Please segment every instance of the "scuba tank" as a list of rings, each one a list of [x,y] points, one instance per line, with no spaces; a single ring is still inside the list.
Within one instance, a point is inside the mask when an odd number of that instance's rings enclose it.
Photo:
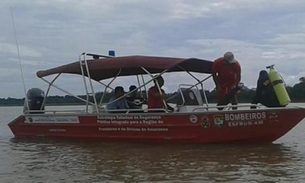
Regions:
[[[270,69],[269,72],[268,76],[270,81],[271,82],[277,98],[281,106],[285,106],[291,102],[290,98],[285,87],[283,79],[278,72],[274,69],[274,65],[271,65],[266,67],[268,69]]]

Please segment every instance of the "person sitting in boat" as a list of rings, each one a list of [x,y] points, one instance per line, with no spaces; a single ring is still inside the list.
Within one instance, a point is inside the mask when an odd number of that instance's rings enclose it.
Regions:
[[[140,96],[137,90],[137,87],[135,85],[131,85],[129,88],[129,92],[131,92],[129,96],[126,97],[127,102],[131,110],[132,109],[142,109],[142,106],[144,101],[143,97]]]
[[[108,104],[107,105],[107,109],[113,110],[120,109],[128,109],[130,108],[128,104],[126,99],[123,97],[121,97],[125,94],[124,89],[122,86],[117,86],[114,91],[115,94],[116,95],[111,98],[110,99]]]
[[[238,84],[239,84],[241,77],[241,67],[238,61],[234,58],[234,54],[231,52],[226,52],[223,57],[221,57],[217,59],[213,62],[212,73],[213,79],[216,86],[217,94],[218,101],[217,106],[221,106],[229,104],[231,102],[232,105],[237,105],[238,103],[236,94],[239,90]],[[223,108],[222,106],[217,109],[222,110]],[[237,107],[232,107],[232,109],[237,109]]]
[[[150,88],[148,92],[148,108],[151,109],[161,109],[165,107],[164,105],[166,105],[166,108],[171,111],[175,110],[174,109],[164,101],[165,97],[165,93],[162,87],[164,84],[164,80],[162,76],[158,76],[158,77],[154,79],[154,81],[155,85]]]
[[[263,70],[261,70],[259,74],[259,77],[257,81],[257,86],[255,95],[251,104],[256,104],[260,103],[265,106],[268,107],[281,107],[274,91],[272,84],[269,79],[267,71]],[[252,109],[256,108],[256,106],[251,106]]]

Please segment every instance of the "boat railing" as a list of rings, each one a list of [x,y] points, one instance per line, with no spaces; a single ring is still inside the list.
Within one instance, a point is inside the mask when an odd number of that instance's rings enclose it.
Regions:
[[[126,114],[135,112],[135,113],[137,112],[142,113],[157,112],[167,113],[166,109],[162,108],[148,109],[149,108],[145,109],[114,109],[110,110],[110,109],[105,110],[105,112],[110,113],[126,113]]]
[[[89,98],[92,97],[94,102],[95,107],[96,105],[96,110],[98,110],[98,106],[96,98],[94,89],[91,78],[88,63],[86,57],[88,55],[92,56],[96,56],[98,55],[94,54],[83,52],[79,57],[79,59],[80,67],[83,78],[83,80],[85,88],[87,100],[86,101],[86,111],[88,111],[89,105]],[[82,58],[83,56],[83,60]]]
[[[192,105],[188,105],[180,106],[175,107],[176,110],[174,111],[175,113],[184,112],[208,112],[211,108],[212,110],[214,109],[223,108],[223,111],[233,110],[233,107],[241,108],[245,108],[248,107],[248,108],[252,107],[259,108],[264,107],[263,105],[247,104],[238,104],[240,105],[221,106],[208,106],[210,107],[201,106],[195,105],[197,106]],[[141,113],[158,112],[164,113],[168,113],[170,112],[163,108],[150,109],[148,108],[144,108],[142,109],[111,109],[113,110],[108,109],[104,109],[99,111],[99,112],[108,113],[127,113],[125,114],[132,113],[137,113],[137,112]],[[184,107],[189,108],[186,110],[180,110]]]
[[[233,109],[234,107],[239,108],[245,108],[245,107],[249,108],[254,107],[258,108],[263,107],[263,105],[247,104],[240,104],[238,105],[229,105],[231,106],[225,105],[214,106],[204,107],[205,106],[199,107],[194,107],[192,110],[192,112],[200,111],[205,110],[209,111],[207,110],[210,109],[216,109],[223,108],[224,111],[231,110],[236,110],[234,109]],[[237,110],[239,109],[235,109]]]
[[[94,110],[95,108],[95,106],[89,110],[66,110],[29,110],[24,113],[24,115],[36,115],[55,114],[69,113],[86,114],[96,114],[115,113],[134,113],[138,112],[141,113],[158,112],[167,113],[166,109],[162,108],[148,109],[149,108],[135,109],[106,109],[105,107],[101,106],[100,105],[99,110]]]
[[[26,115],[36,115],[34,114],[39,115],[50,114],[65,113],[83,113],[86,111],[82,110],[27,110],[29,111],[25,111],[27,112],[23,114]]]
[[[106,55],[91,53],[89,53],[83,52],[82,55],[92,56],[94,59],[99,59],[99,57],[106,58],[112,58],[115,56]]]
[[[128,114],[131,113],[158,113],[156,112],[163,113],[169,113],[166,109],[162,108],[148,109],[149,108],[137,109],[117,109],[111,110],[103,108],[99,108],[101,109],[98,111],[93,111],[89,112],[85,110],[30,110],[23,114],[26,116],[29,115],[38,115],[59,114],[65,114],[69,115],[74,114],[97,114],[116,113]],[[267,109],[280,109],[278,108],[266,107],[260,104],[238,104],[240,105],[220,106],[211,106],[207,107],[203,106],[194,106],[189,105],[183,106],[177,106],[176,111],[175,109],[174,113],[196,112],[208,112],[214,110],[212,109],[218,110],[218,108],[223,108],[222,112],[223,111],[237,111],[243,108],[247,108],[256,107],[250,110],[253,110],[262,108]],[[304,107],[294,106],[288,106],[284,108],[302,108]],[[180,109],[184,107],[188,108],[186,110],[182,110]],[[233,106],[238,108],[237,110],[233,110]]]

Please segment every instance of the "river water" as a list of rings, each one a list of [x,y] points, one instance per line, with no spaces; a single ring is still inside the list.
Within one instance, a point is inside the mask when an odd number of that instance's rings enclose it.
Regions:
[[[252,183],[263,182],[267,183],[278,182],[305,182],[305,119],[286,135],[272,144],[264,145],[172,145],[125,143],[114,143],[39,139],[15,139],[7,124],[21,113],[22,107],[0,107],[0,114],[1,118],[0,125],[0,183],[38,183],[73,182],[77,183],[102,182],[196,182],[247,182]],[[301,106],[305,107],[304,102]]]

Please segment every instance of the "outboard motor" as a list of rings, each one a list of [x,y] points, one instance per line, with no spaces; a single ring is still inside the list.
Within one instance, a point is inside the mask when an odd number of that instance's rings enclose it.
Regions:
[[[45,96],[44,91],[38,88],[33,88],[29,90],[28,91],[26,95],[27,99],[26,101],[25,99],[24,109],[24,113],[28,113],[33,114],[43,113],[43,111],[39,112],[31,112],[31,110],[35,110],[36,111],[40,110],[44,110],[44,107],[43,102],[45,98]]]

